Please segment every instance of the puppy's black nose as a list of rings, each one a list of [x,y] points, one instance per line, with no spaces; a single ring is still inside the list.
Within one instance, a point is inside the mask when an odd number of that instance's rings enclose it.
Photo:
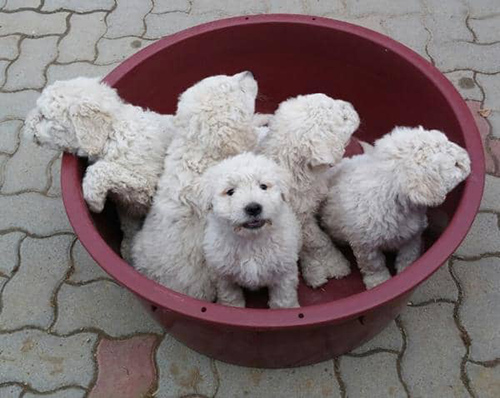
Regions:
[[[258,204],[260,203],[253,202],[249,204],[244,208],[246,214],[250,216],[257,216],[262,213],[262,205]]]

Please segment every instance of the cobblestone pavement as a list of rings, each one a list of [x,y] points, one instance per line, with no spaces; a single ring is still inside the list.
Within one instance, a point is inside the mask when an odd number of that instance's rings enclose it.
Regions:
[[[500,397],[500,233],[500,2],[496,0],[254,0],[250,1],[214,0],[0,0],[0,397],[104,398],[169,397],[437,397]],[[168,336],[143,312],[137,301],[95,265],[72,232],[62,206],[59,182],[60,153],[38,148],[19,136],[24,117],[45,85],[56,80],[80,76],[102,76],[114,68],[120,61],[162,36],[204,22],[233,15],[272,12],[305,13],[348,21],[382,32],[406,44],[438,67],[455,85],[474,112],[485,143],[488,172],[485,195],[480,212],[467,239],[446,265],[417,291],[403,314],[377,338],[342,358],[312,366],[288,370],[247,369],[225,364],[194,353]]]

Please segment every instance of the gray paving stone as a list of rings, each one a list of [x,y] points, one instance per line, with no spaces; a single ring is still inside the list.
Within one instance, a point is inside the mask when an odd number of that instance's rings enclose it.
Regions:
[[[445,1],[437,0],[425,0],[426,15],[423,18],[424,24],[432,33],[432,42],[441,43],[456,40],[473,40],[473,35],[467,27],[465,21],[467,16],[468,10],[461,0],[449,0]]]
[[[269,0],[267,3],[266,13],[290,13],[292,12],[300,14],[321,15],[316,12],[308,12],[308,9],[310,9],[310,1],[294,0]],[[332,12],[334,7],[333,5],[332,5]],[[323,0],[321,3],[325,3]],[[314,5],[317,2],[313,2]]]
[[[467,363],[466,368],[473,390],[475,390],[478,397],[483,398],[498,398],[500,387],[500,365],[492,368],[488,368],[471,363]]]
[[[220,16],[214,13],[208,13],[196,15],[190,15],[180,12],[172,12],[174,13],[160,14],[150,14],[146,16],[145,21],[147,29],[144,38],[153,39],[157,39],[162,37],[190,27],[215,20],[220,19]]]
[[[437,299],[458,300],[458,290],[455,283],[452,278],[448,268],[448,263],[441,266],[430,278],[417,288],[415,292],[412,295],[410,300],[413,304],[417,304]]]
[[[62,202],[60,198],[50,198],[38,193],[28,193],[5,196],[0,195],[0,231],[12,229],[18,229],[25,230],[33,234],[46,236],[58,232],[72,232],[72,229],[68,222]]]
[[[401,350],[403,341],[401,334],[395,322],[393,321],[379,334],[372,339],[361,346],[352,351],[353,354],[362,354],[374,349],[381,348],[385,349],[389,349],[398,351]]]
[[[14,60],[18,55],[18,47],[19,35],[8,35],[10,36],[0,37],[0,58],[3,59]]]
[[[1,292],[4,286],[9,279],[8,278],[4,276],[0,273],[0,292]],[[1,313],[2,305],[1,300],[0,302],[0,311]]]
[[[222,397],[277,398],[300,397],[323,397],[336,398],[341,396],[334,374],[332,360],[310,366],[291,369],[255,369],[236,366],[215,361],[221,381],[217,395]]]
[[[105,37],[110,38],[116,38],[126,36],[139,36],[143,35],[145,29],[143,20],[146,15],[152,8],[152,0],[143,1],[129,0],[121,0],[117,3],[117,7],[107,16],[107,24],[108,28]]]
[[[500,138],[500,111],[492,111],[490,115],[488,116],[488,120],[491,126],[491,131],[494,137]]]
[[[24,191],[43,191],[48,189],[48,171],[49,163],[58,153],[55,151],[38,146],[27,137],[22,137],[19,148],[15,154],[8,161],[5,166],[5,174],[4,183],[1,190],[1,194],[10,193],[8,194]]]
[[[496,75],[487,75],[479,73],[477,76],[477,80],[485,92],[485,96],[484,107],[495,110],[500,111],[500,74]],[[498,65],[499,70],[500,69],[500,65]]]
[[[6,4],[3,9],[11,11],[12,10],[16,10],[22,8],[31,8],[35,9],[39,7],[41,3],[41,0],[7,0]]]
[[[5,83],[6,77],[6,70],[8,66],[10,63],[10,61],[4,60],[0,60],[0,87]]]
[[[39,95],[38,91],[30,90],[19,91],[21,92],[9,93],[4,93],[0,92],[0,121],[7,119],[24,119],[28,111],[33,108]]]
[[[61,167],[61,160],[62,156],[60,155],[52,164],[51,171],[50,169],[51,181],[51,185],[47,193],[48,196],[55,197],[60,197],[61,195],[60,175]]]
[[[3,398],[18,398],[20,397],[23,390],[22,386],[16,385],[12,385],[8,386],[0,387],[0,396]]]
[[[325,14],[326,17],[330,17],[339,20],[354,24],[360,26],[376,31],[380,33],[387,34],[386,30],[382,24],[383,20],[383,17],[377,15],[373,15],[364,17],[353,17],[342,15],[336,16],[338,15]]]
[[[2,298],[3,307],[0,316],[0,329],[11,330],[29,325],[44,328],[49,327],[55,315],[52,299],[55,291],[69,270],[69,249],[74,237],[70,235],[62,235],[43,239],[37,239],[27,238],[22,241],[20,255],[21,263],[17,272],[13,275],[3,291]],[[29,294],[26,294],[26,289],[29,289]]]
[[[216,381],[211,366],[211,360],[207,357],[197,353],[191,350],[167,334],[163,339],[158,348],[155,357],[159,376],[158,381],[158,391],[156,395],[159,397],[178,397],[193,394],[203,394],[206,396],[214,396],[216,389]],[[222,397],[227,396],[220,391],[218,395]]]
[[[407,397],[404,389],[398,378],[396,365],[397,355],[388,353],[380,353],[361,358],[355,358],[344,356],[340,359],[340,366],[342,378],[345,383],[347,396],[352,397]]]
[[[481,210],[500,212],[500,178],[489,175],[486,175],[486,179],[484,192],[481,204]]]
[[[472,17],[487,17],[488,15],[498,13],[499,9],[499,5],[497,0],[464,0],[468,6],[470,13]]]
[[[51,34],[63,34],[66,28],[66,20],[67,12],[63,12],[51,14],[40,14],[35,11],[28,10],[14,13],[0,13],[0,36],[3,36],[13,34],[25,34],[29,36],[39,36]]]
[[[19,120],[11,120],[0,123],[0,152],[5,153],[12,155],[17,149],[19,145],[19,135],[21,127],[23,123]]]
[[[339,15],[345,13],[345,6],[344,1],[340,0],[308,0],[302,2],[303,4],[304,13],[312,15],[318,15],[323,16],[335,14]],[[287,12],[294,13],[298,7],[292,6],[294,7],[289,7]],[[278,3],[289,3],[285,0],[279,0]],[[275,3],[277,0],[271,0],[270,3]]]
[[[422,56],[428,58],[425,48],[429,38],[429,34],[424,26],[420,15],[403,15],[390,18],[384,21],[382,24],[385,28],[389,36],[411,48]]]
[[[2,185],[4,178],[4,170],[6,162],[10,159],[10,156],[5,154],[0,154],[0,189]]]
[[[151,13],[164,13],[177,11],[182,12],[187,12],[191,9],[190,0],[153,0],[154,5]]]
[[[83,1],[79,0],[45,0],[42,9],[44,11],[54,11],[62,9],[74,11],[79,12],[86,12],[100,10],[111,10],[114,5],[114,0],[87,0]]]
[[[454,268],[464,293],[464,299],[461,305],[459,316],[471,339],[470,359],[484,361],[500,358],[500,313],[497,306],[500,301],[500,258],[485,258],[474,262],[456,262]]]
[[[92,77],[103,77],[116,67],[118,63],[114,64],[101,66],[102,65],[95,65],[85,62],[78,62],[66,65],[52,65],[48,68],[47,75],[48,84],[52,83],[58,80],[66,80],[81,76]]]
[[[482,45],[466,42],[450,42],[438,44],[431,42],[429,46],[429,52],[436,62],[436,65],[441,71],[446,72],[461,69],[470,69],[482,73],[495,73],[500,71],[500,67],[496,61],[500,58],[500,42],[488,45]]]
[[[469,19],[469,25],[476,35],[478,42],[483,43],[489,43],[496,42],[500,40],[500,35],[498,32],[498,28],[500,25],[500,14],[496,14],[488,18],[482,19]],[[497,1],[497,13],[500,9],[500,7]]]
[[[125,38],[113,39],[106,39],[104,38],[99,41],[97,45],[97,50],[98,56],[95,62],[98,64],[108,64],[122,61],[153,42],[153,40],[140,39],[136,37],[123,37]]]
[[[51,393],[47,394],[36,394],[29,392],[24,395],[23,398],[35,398],[39,397],[48,398],[84,398],[86,394],[86,390],[73,387],[72,388],[68,388]]]
[[[402,361],[402,375],[409,388],[412,397],[427,397],[452,398],[468,396],[460,378],[460,363],[465,351],[460,336],[453,319],[453,304],[432,304],[427,306],[416,308],[407,308],[401,316],[403,323],[408,334],[408,345]]]
[[[98,278],[111,278],[101,267],[97,265],[79,241],[77,241],[73,247],[72,251],[73,271],[69,277],[68,280],[75,283],[82,283],[97,279]]]
[[[456,89],[457,89],[464,99],[469,100],[482,101],[482,93],[479,87],[474,80],[474,72],[466,70],[461,70],[447,73],[445,75],[453,84]]]
[[[64,334],[73,332],[86,327],[91,327],[99,329],[113,337],[125,336],[138,332],[146,332],[161,333],[162,329],[156,324],[138,301],[132,294],[110,281],[98,281],[82,286],[62,285],[57,298],[58,306],[58,318],[53,329],[58,333]]]
[[[67,35],[60,42],[58,48],[59,49],[58,62],[63,63],[68,63],[78,61],[92,61],[97,56],[95,46],[100,37],[105,33],[106,29],[105,18],[107,12],[97,12],[86,15],[73,14],[70,19],[70,29]]]
[[[57,42],[58,38],[54,36],[36,39],[24,39],[21,44],[21,53],[18,59],[13,62],[7,73],[7,81],[2,89],[11,91],[25,89],[42,89],[46,82],[44,74],[47,65],[55,59],[57,55]]]
[[[418,0],[394,1],[384,1],[382,6],[380,0],[346,0],[348,13],[354,16],[365,16],[369,14],[403,15],[410,13],[416,13],[422,11],[422,6]]]
[[[247,2],[228,0],[197,0],[193,2],[191,13],[193,14],[216,13],[220,13],[224,15],[239,15],[263,13],[266,12],[266,4],[265,0],[254,0],[251,2]]]
[[[9,382],[28,383],[35,389],[42,392],[56,389],[68,385],[76,385],[84,387],[88,387],[93,377],[95,369],[92,352],[95,343],[97,339],[97,335],[90,333],[81,333],[67,337],[57,337],[38,330],[24,330],[0,335],[0,351],[4,360],[0,362],[0,383]]]
[[[500,232],[498,226],[498,219],[495,214],[483,213],[479,213],[476,218],[465,240],[457,250],[455,253],[458,256],[466,258],[469,257],[474,257],[488,253],[500,252]]]
[[[0,274],[10,276],[15,267],[18,265],[18,252],[21,239],[26,235],[20,232],[12,232],[6,234],[0,235],[0,251],[1,255],[0,260]]]

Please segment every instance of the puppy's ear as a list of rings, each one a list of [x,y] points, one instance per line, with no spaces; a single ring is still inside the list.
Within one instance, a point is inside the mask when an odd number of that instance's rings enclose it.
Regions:
[[[337,164],[342,158],[345,149],[345,145],[340,142],[339,141],[335,148],[327,148],[319,144],[311,145],[311,157],[309,160],[309,165],[312,170],[321,172],[327,170]]]
[[[279,177],[277,181],[277,184],[280,190],[282,198],[284,202],[288,202],[290,193],[290,187],[292,183],[292,175],[286,170],[280,167],[278,173],[277,173]]]
[[[413,158],[406,160],[405,164],[399,176],[401,181],[401,185],[403,192],[409,199],[414,204],[433,207],[442,204],[446,198],[447,191],[438,167],[430,159],[426,159],[417,151]]]
[[[112,116],[97,103],[84,101],[70,107],[69,112],[69,116],[74,126],[76,137],[82,150],[90,156],[98,155],[102,150],[109,136],[110,131],[112,127]]]
[[[213,203],[214,190],[213,186],[214,180],[214,173],[210,167],[202,176],[198,191],[199,191],[199,195],[202,211],[207,212],[212,211],[213,207],[212,201]]]

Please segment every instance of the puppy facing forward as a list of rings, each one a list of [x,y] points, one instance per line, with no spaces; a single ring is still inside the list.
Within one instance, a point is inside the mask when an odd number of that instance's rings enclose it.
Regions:
[[[301,222],[303,243],[300,255],[302,274],[307,284],[313,287],[318,287],[327,282],[328,278],[340,278],[350,273],[350,264],[333,244],[330,239],[319,227],[316,218],[320,203],[325,199],[328,191],[327,171],[341,160],[352,133],[359,127],[359,116],[351,104],[341,100],[335,100],[323,94],[310,94],[290,99],[282,103],[270,121],[269,132],[260,145],[261,152],[288,170],[292,176],[289,199],[292,207]]]
[[[271,160],[261,155],[245,153],[225,160],[207,170],[203,177],[202,190],[209,211],[203,246],[208,267],[216,277],[218,303],[226,305],[244,307],[245,302],[241,286],[252,290],[269,287],[269,308],[290,308],[299,306],[297,295],[298,275],[298,255],[301,243],[300,225],[294,213],[286,201],[289,179],[287,172]]]
[[[169,147],[163,174],[160,179],[152,207],[145,220],[143,227],[136,236],[132,248],[133,265],[140,271],[167,287],[196,298],[211,301],[215,299],[215,287],[205,263],[202,245],[206,219],[206,212],[200,197],[200,189],[202,174],[210,167],[227,158],[253,149],[257,141],[253,118],[258,85],[251,72],[246,71],[232,76],[221,75],[205,78],[185,91],[180,97],[174,123],[179,133]]]
[[[395,127],[393,131],[375,142],[374,147],[365,146],[365,153],[349,159],[343,159],[334,171],[332,184],[327,200],[321,212],[322,221],[332,238],[347,242],[351,245],[366,286],[369,290],[390,278],[382,250],[397,251],[396,268],[398,273],[402,271],[420,256],[422,243],[422,233],[427,226],[426,207],[437,206],[444,202],[447,194],[470,174],[470,160],[466,151],[455,143],[449,141],[443,133],[437,130],[426,130],[422,128]]]

